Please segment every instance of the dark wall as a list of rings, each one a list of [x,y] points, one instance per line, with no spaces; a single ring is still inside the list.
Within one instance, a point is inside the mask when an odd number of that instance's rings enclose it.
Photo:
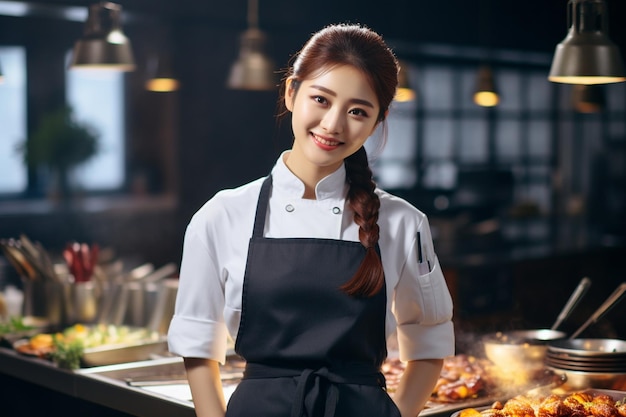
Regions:
[[[246,27],[246,1],[212,2],[192,0],[165,1],[129,0],[122,3],[126,12],[125,31],[133,42],[139,65],[137,72],[127,75],[128,163],[129,181],[126,191],[132,191],[133,173],[140,167],[150,167],[156,179],[153,193],[167,192],[175,196],[176,204],[155,205],[149,213],[142,209],[121,209],[90,213],[88,219],[99,227],[82,224],[73,227],[53,216],[20,212],[0,216],[0,237],[15,236],[23,231],[55,249],[71,239],[99,241],[117,248],[122,252],[157,263],[179,260],[184,226],[193,212],[219,189],[238,185],[268,173],[275,159],[290,144],[290,120],[284,119],[280,128],[275,117],[278,93],[232,91],[225,87],[227,73],[238,52],[239,35]],[[295,2],[291,0],[260,1],[260,25],[269,35],[269,51],[279,68],[285,68],[291,56],[314,31],[329,23],[346,21],[366,23],[390,40],[412,43],[426,42],[486,46],[548,52],[564,37],[566,30],[566,1],[533,0],[525,2],[505,2],[497,0],[437,2],[433,1],[393,0],[388,2],[323,0],[316,2]],[[63,20],[40,8],[34,8],[34,17],[0,17],[0,45],[24,44],[27,48],[29,68],[28,107],[28,127],[33,130],[43,114],[64,101],[63,56],[82,31],[82,23]],[[147,93],[142,87],[148,53],[165,33],[182,85],[180,92],[165,96]],[[621,0],[608,0],[612,38],[626,50],[623,19],[626,14],[626,3]],[[91,1],[48,0],[47,6],[89,5]]]

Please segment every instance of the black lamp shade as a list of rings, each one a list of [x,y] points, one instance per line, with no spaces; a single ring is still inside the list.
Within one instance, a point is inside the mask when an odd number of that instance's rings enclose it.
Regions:
[[[569,30],[567,35],[563,41],[557,45],[548,79],[554,82],[591,85],[626,81],[626,75],[621,55],[619,49],[608,37],[608,20],[606,6],[604,0],[568,0],[568,16]]]

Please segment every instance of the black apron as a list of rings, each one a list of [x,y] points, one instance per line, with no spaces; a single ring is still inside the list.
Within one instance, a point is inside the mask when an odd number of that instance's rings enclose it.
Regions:
[[[259,196],[253,233],[249,247],[243,287],[241,320],[235,350],[247,363],[243,379],[229,400],[226,417],[400,417],[399,411],[384,389],[385,383],[380,367],[387,354],[385,336],[386,292],[384,288],[374,297],[352,297],[338,288],[353,276],[365,255],[365,249],[359,242],[325,239],[299,238],[274,239],[262,237],[271,186],[270,175],[264,182]]]

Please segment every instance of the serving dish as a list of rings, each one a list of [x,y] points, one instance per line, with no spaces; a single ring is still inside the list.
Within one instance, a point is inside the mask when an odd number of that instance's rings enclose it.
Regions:
[[[125,326],[115,326],[109,325],[96,330],[96,326],[88,327],[78,325],[67,329],[63,333],[53,334],[42,333],[15,341],[12,346],[18,353],[43,358],[50,358],[55,351],[54,338],[59,337],[66,342],[70,343],[77,340],[81,341],[83,347],[80,353],[80,367],[90,367],[116,364],[146,360],[160,355],[164,355],[167,351],[167,336],[150,331],[146,328]]]
[[[84,366],[99,366],[146,360],[150,359],[155,356],[167,353],[167,341],[165,336],[159,336],[157,339],[145,342],[138,342],[122,344],[105,345],[91,348],[86,348],[83,353],[81,361]]]
[[[623,401],[626,397],[626,391],[619,390],[601,389],[589,389],[581,390],[563,391],[559,389],[560,394],[558,395],[564,396],[568,395],[574,392],[581,392],[595,394],[603,394],[608,395],[615,401]],[[491,405],[486,405],[481,407],[474,407],[472,406],[464,407],[450,414],[450,417],[462,417],[465,410],[473,409],[479,412],[491,409]],[[499,400],[503,402],[505,400]]]

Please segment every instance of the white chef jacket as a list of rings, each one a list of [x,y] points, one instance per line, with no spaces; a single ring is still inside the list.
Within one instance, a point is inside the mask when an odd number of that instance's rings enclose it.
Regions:
[[[229,335],[236,341],[242,306],[242,289],[249,242],[252,233],[258,197],[264,177],[238,188],[220,191],[194,214],[186,230],[175,311],[168,330],[169,351],[180,356],[206,358],[224,363]],[[378,222],[380,229],[379,243],[386,282],[387,298],[386,333],[389,340],[397,335],[398,356],[403,360],[443,358],[454,354],[454,333],[452,321],[452,300],[434,250],[427,217],[407,202],[382,190],[376,189],[381,202]],[[358,241],[358,228],[346,200],[347,190],[345,166],[319,181],[316,187],[316,199],[303,199],[304,185],[283,163],[283,153],[272,170],[273,182],[263,236],[270,238],[313,238]],[[418,260],[417,235],[420,231],[423,263]],[[284,262],[299,262],[296,258]]]

